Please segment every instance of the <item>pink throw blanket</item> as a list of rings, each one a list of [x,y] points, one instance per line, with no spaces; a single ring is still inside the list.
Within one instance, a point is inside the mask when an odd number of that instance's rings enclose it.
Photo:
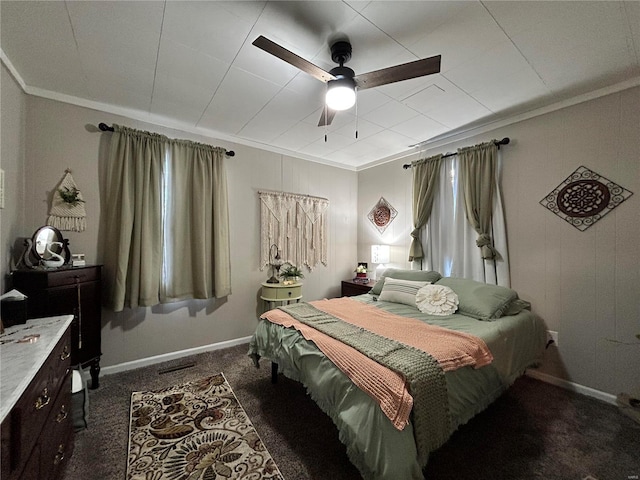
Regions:
[[[309,302],[314,307],[347,322],[377,334],[416,348],[429,354],[440,364],[444,371],[454,370],[464,366],[479,368],[490,363],[493,358],[488,348],[482,339],[469,334],[427,324],[415,319],[399,316],[349,298],[342,298]],[[283,326],[296,328],[308,341],[313,341],[326,356],[361,389],[375,400],[397,429],[402,430],[407,424],[413,403],[412,399],[403,376],[383,366],[349,346],[307,325],[296,320],[282,310],[274,309],[265,313],[262,318]]]

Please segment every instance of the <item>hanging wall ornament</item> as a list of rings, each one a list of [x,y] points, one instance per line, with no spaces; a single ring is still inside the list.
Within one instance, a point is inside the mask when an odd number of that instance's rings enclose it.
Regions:
[[[328,262],[328,214],[329,200],[324,198],[284,192],[263,191],[259,192],[261,207],[261,243],[260,270],[271,263],[271,247],[275,244],[282,261],[297,267],[306,266],[310,271],[320,263],[326,266]]]
[[[67,169],[63,178],[53,194],[52,203],[47,221],[47,225],[53,226],[62,231],[70,231],[81,232],[86,229],[86,212],[83,197],[74,180],[69,169]]]
[[[397,210],[382,197],[381,198],[368,214],[369,219],[378,230],[382,234],[397,215]]]
[[[579,230],[584,231],[594,224],[632,195],[633,193],[602,176],[583,166],[581,166],[568,177],[542,200],[539,203]]]

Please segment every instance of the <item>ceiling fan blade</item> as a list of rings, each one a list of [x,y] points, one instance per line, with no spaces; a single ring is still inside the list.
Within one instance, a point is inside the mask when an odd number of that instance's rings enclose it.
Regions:
[[[301,70],[309,74],[319,80],[326,83],[330,80],[334,80],[336,77],[310,62],[270,40],[263,36],[260,36],[251,43],[255,46],[275,56]]]
[[[356,86],[359,90],[370,88],[432,74],[440,72],[441,56],[439,55],[419,60],[382,69],[355,76],[354,79]]]
[[[327,125],[327,126],[330,125],[337,112],[336,110],[331,109],[325,105],[321,114],[321,116],[318,125],[319,127]]]

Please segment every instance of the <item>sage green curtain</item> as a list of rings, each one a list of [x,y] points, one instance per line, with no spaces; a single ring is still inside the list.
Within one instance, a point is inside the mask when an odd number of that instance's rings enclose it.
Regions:
[[[109,291],[107,305],[116,311],[120,311],[125,307],[150,306],[159,303],[159,286],[162,274],[162,197],[161,182],[166,138],[160,135],[137,131],[113,124],[114,132],[111,139],[109,162],[107,167],[104,245],[104,265]]]
[[[462,187],[466,217],[478,235],[476,245],[480,248],[481,258],[486,259],[495,259],[497,254],[494,248],[491,235],[493,203],[493,197],[496,191],[495,176],[498,149],[494,142],[487,142],[476,146],[459,149],[458,153],[460,169],[460,179]]]
[[[222,297],[231,293],[230,276],[229,231],[226,177],[224,169],[224,150],[188,141],[171,140],[164,136],[114,125],[107,168],[104,249],[104,264],[109,288],[107,306],[115,311],[192,298]]]
[[[431,213],[434,197],[434,193],[438,188],[440,167],[442,159],[442,154],[420,160],[412,163],[413,179],[413,224],[414,228],[411,234],[412,238],[409,251],[409,261],[422,259],[424,256],[422,245],[420,239],[420,230],[427,222]]]
[[[165,217],[172,220],[165,225],[165,265],[166,277],[160,296],[161,303],[193,298],[202,299],[228,296],[231,292],[229,242],[229,227],[226,178],[224,163],[224,149],[182,140],[171,140],[169,147],[165,209]]]

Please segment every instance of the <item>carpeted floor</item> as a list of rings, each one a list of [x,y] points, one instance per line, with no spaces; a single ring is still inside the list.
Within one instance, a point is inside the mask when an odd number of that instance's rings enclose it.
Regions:
[[[531,479],[560,480],[582,480],[589,477],[599,480],[627,480],[640,478],[640,425],[618,411],[616,407],[524,376],[489,408],[460,428],[444,446],[433,454],[424,473],[428,480],[526,480]],[[246,355],[247,345],[240,346],[103,377],[99,389],[90,391],[89,428],[76,434],[75,449],[64,476],[64,480],[124,480],[126,466],[129,408],[132,391],[152,390],[193,380],[223,372],[286,480],[348,480],[360,478],[357,470],[350,463],[332,422],[306,394],[302,386],[281,376],[277,385],[270,384],[270,364],[265,360],[258,371]],[[160,375],[158,370],[189,362],[197,362],[194,367]]]

